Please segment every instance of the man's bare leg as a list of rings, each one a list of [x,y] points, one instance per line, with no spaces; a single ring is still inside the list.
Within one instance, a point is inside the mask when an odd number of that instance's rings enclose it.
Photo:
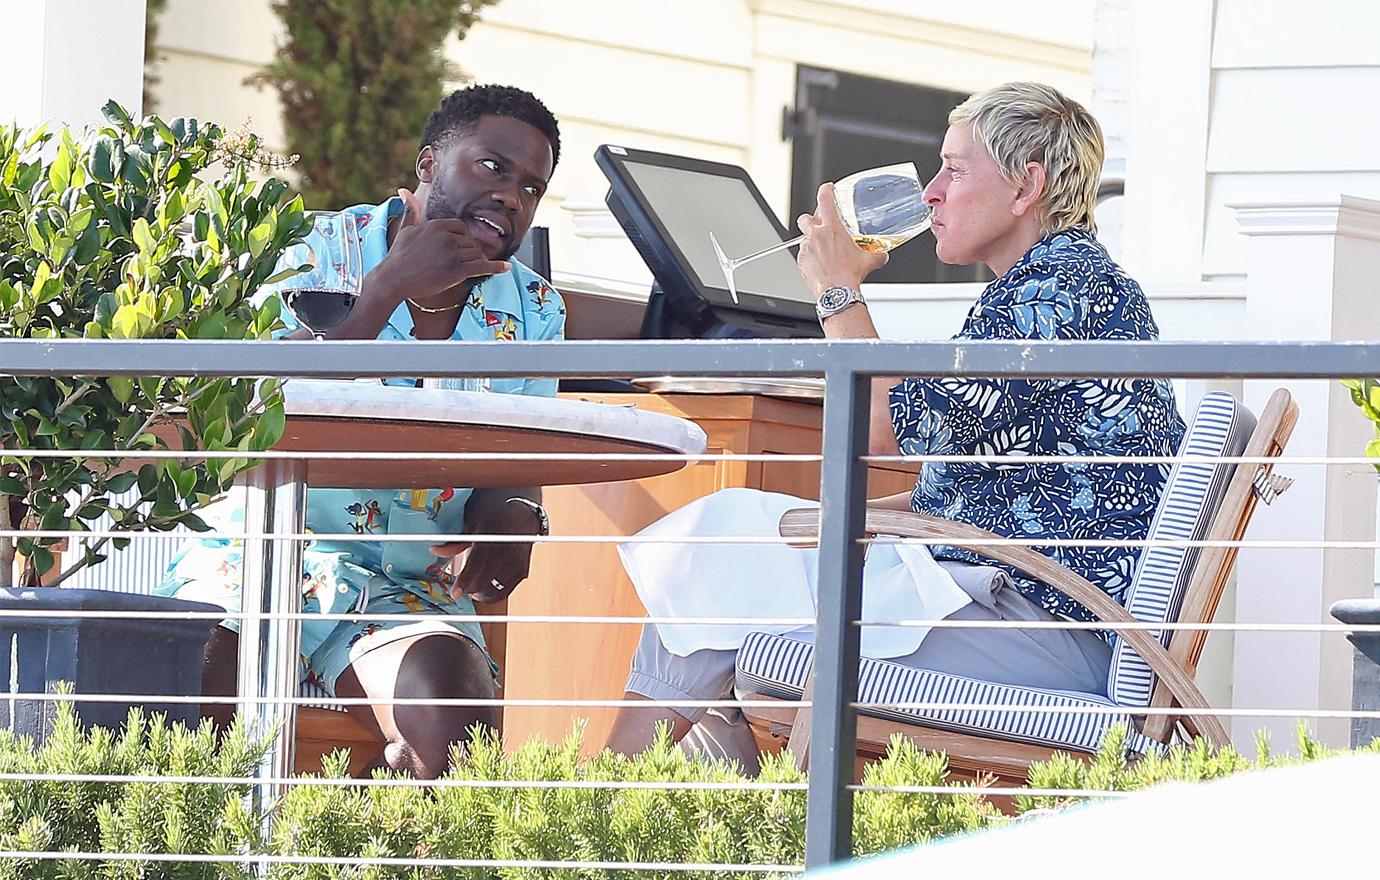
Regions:
[[[336,694],[341,697],[365,697],[376,700],[399,699],[437,700],[460,699],[493,699],[496,694],[485,653],[474,642],[462,636],[432,633],[391,642],[363,655],[344,671],[336,682]],[[497,709],[489,706],[399,705],[348,706],[352,715],[387,741],[380,759],[370,767],[386,767],[422,778],[435,778],[447,770],[450,743],[468,740],[469,730],[476,722],[496,728]]]
[[[223,626],[215,626],[204,652],[202,695],[206,697],[229,698],[224,702],[204,702],[201,708],[201,717],[214,723],[218,732],[224,730],[230,723],[236,711],[238,652],[239,635]]]

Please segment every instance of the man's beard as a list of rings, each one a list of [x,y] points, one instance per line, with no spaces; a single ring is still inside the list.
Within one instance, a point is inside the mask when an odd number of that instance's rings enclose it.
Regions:
[[[462,212],[455,209],[443,190],[440,186],[433,185],[428,193],[424,208],[424,220],[451,219],[463,219]],[[518,249],[520,241],[510,245],[500,253],[496,259],[506,261],[512,257]],[[478,282],[492,276],[484,276],[474,279]]]

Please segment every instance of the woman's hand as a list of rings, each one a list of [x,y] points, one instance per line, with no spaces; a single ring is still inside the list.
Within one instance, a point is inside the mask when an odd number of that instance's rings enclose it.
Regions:
[[[871,253],[859,248],[839,217],[833,183],[825,183],[819,187],[817,209],[814,215],[805,214],[798,217],[797,225],[806,238],[800,247],[797,260],[802,276],[816,297],[829,287],[844,286],[857,290],[869,274],[887,263],[889,257],[885,252]]]

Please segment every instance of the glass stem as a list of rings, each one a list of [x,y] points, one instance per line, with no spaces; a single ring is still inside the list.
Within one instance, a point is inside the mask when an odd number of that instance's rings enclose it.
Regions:
[[[803,242],[805,236],[801,235],[793,239],[769,247],[754,253],[730,261],[730,268],[735,269],[742,265],[768,255],[793,247],[797,246]]]

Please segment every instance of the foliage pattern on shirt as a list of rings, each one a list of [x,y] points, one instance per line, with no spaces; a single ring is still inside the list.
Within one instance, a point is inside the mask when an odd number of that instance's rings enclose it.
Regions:
[[[907,454],[1006,456],[1010,463],[925,463],[912,496],[912,508],[921,513],[972,524],[1005,536],[1023,538],[1143,540],[1147,535],[1169,468],[1158,464],[1022,463],[1028,456],[1161,456],[1175,453],[1185,430],[1167,380],[1092,378],[1072,380],[970,379],[907,379],[890,390],[891,421],[902,450]],[[1159,334],[1144,293],[1086,230],[1068,229],[1048,235],[1034,245],[1005,275],[989,284],[971,310],[957,340],[1154,340]],[[1120,602],[1133,577],[1140,547],[1036,547],[1040,551],[1091,581]],[[1052,614],[1076,620],[1094,620],[1092,613],[1055,590],[1012,571],[1019,590]],[[935,557],[993,564],[974,553],[950,547],[935,547]]]

